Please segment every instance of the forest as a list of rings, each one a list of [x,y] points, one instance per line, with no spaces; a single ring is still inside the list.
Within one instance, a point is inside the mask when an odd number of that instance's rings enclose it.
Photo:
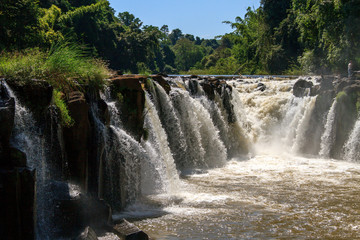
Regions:
[[[224,22],[232,27],[233,31],[213,39],[205,39],[189,34],[184,33],[179,29],[170,30],[166,23],[160,27],[148,25],[129,12],[116,13],[107,0],[1,0],[0,5],[0,50],[2,64],[10,59],[10,55],[48,54],[59,46],[69,46],[65,49],[77,49],[77,54],[81,57],[100,59],[108,67],[121,73],[138,73],[147,74],[154,73],[177,74],[313,74],[346,73],[347,63],[352,59],[356,66],[360,64],[360,1],[356,0],[261,0],[260,8],[254,9],[249,7],[244,17],[238,17],[232,22]],[[6,75],[4,68],[0,66],[0,75]]]

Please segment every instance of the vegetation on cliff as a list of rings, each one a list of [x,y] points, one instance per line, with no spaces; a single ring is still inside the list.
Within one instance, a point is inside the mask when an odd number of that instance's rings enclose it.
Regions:
[[[142,21],[129,12],[123,12],[116,15],[107,0],[86,0],[82,1],[72,0],[46,0],[34,1],[26,0],[10,1],[0,2],[0,51],[15,51],[36,47],[47,50],[55,43],[69,38],[89,47],[91,55],[106,60],[111,68],[128,73],[154,73],[158,72],[171,73],[226,74],[281,74],[346,72],[346,65],[351,58],[356,64],[360,64],[360,2],[355,0],[340,0],[336,1],[318,0],[261,0],[260,8],[254,9],[249,8],[244,18],[237,17],[234,22],[224,22],[233,28],[233,32],[226,34],[215,39],[204,39],[188,34],[183,34],[180,29],[169,30],[167,24],[160,27],[144,25]]]

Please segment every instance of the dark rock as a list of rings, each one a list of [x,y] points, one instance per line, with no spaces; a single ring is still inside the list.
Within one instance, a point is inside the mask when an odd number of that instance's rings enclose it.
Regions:
[[[254,90],[258,91],[262,91],[262,92],[266,90],[266,85],[262,83],[258,83],[257,88]]]
[[[190,75],[190,78],[192,79],[196,78],[194,79],[197,79],[200,77],[197,75]]]
[[[205,82],[201,84],[204,91],[207,96],[210,100],[214,100],[215,98],[214,85]]]
[[[35,113],[36,116],[42,113],[46,110],[52,99],[53,88],[48,82],[40,80],[33,80],[29,81],[7,81],[12,90],[16,92],[18,97],[23,104]]]
[[[90,135],[90,125],[88,115],[89,107],[84,97],[83,93],[79,92],[72,92],[68,94],[68,99],[67,106],[68,104],[69,115],[73,118],[74,122],[73,126],[64,128],[63,131],[65,147],[69,170],[70,175],[70,179],[76,183],[80,184],[82,189],[87,190],[88,164],[88,138]]]
[[[326,117],[329,110],[334,100],[335,92],[330,90],[319,93],[316,99],[315,105],[310,117],[308,127],[305,134],[307,141],[301,147],[300,152],[308,154],[316,155],[320,152],[321,137],[324,131],[324,127],[326,123]]]
[[[309,89],[310,92],[310,90],[313,85],[313,83],[309,81],[307,81],[303,79],[299,79],[294,85],[293,88],[293,92],[294,96],[298,97],[302,97],[305,96],[306,90],[307,89]]]
[[[319,94],[320,90],[320,85],[317,85],[313,86],[310,90],[310,96],[315,96]]]
[[[71,238],[71,237],[79,235],[79,229],[82,229],[86,226],[83,220],[81,209],[82,209],[82,202],[80,198],[76,200],[61,200],[57,201],[55,215],[59,217],[56,220],[57,225],[58,229],[58,237],[67,238]]]
[[[21,151],[16,148],[12,147],[10,147],[9,150],[10,154],[11,166],[14,167],[26,167],[26,161],[27,163],[26,155],[25,153]]]
[[[17,240],[24,239],[35,239],[35,227],[36,219],[35,208],[36,204],[35,191],[35,185],[36,179],[35,170],[31,170],[26,168],[16,168],[12,170],[0,170],[0,203],[1,207],[0,218],[0,233],[1,239],[13,239]]]
[[[334,88],[334,84],[335,80],[336,80],[334,76],[322,76],[320,84],[320,88],[319,91],[322,92],[330,90],[333,90]]]
[[[104,125],[109,126],[110,124],[110,115],[107,104],[106,103],[103,99],[98,99],[97,102],[97,104],[99,112],[99,117],[100,119]]]
[[[98,238],[95,231],[90,227],[88,225],[76,239],[77,240],[97,240]]]
[[[143,112],[145,104],[145,95],[142,84],[146,81],[147,78],[143,76],[118,76],[110,80],[110,85],[112,98],[117,99],[119,103],[120,111],[122,113],[120,116],[122,121],[125,126],[135,138],[139,141],[143,133],[143,127],[144,119]]]
[[[142,231],[137,227],[134,224],[130,223],[124,219],[120,223],[115,226],[114,227],[114,233],[118,235],[121,239],[130,240],[148,240],[149,238],[147,234]]]
[[[15,109],[15,102],[14,98],[11,98],[7,90],[3,84],[1,82],[0,89],[0,141],[0,146],[1,148],[5,148],[9,146],[9,142],[12,130],[14,125]]]
[[[158,75],[154,75],[150,77],[160,85],[161,85],[166,92],[168,95],[171,89],[170,85],[169,84],[163,77],[164,76]]]

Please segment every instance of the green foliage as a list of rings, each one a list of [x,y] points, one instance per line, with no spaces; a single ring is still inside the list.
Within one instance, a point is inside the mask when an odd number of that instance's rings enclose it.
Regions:
[[[346,92],[342,91],[341,91],[337,94],[336,99],[338,102],[344,101],[345,98],[347,98],[347,96]]]
[[[88,84],[98,88],[102,87],[103,80],[108,76],[109,72],[104,62],[86,56],[86,53],[79,47],[75,45],[63,44],[65,45],[54,45],[49,52],[45,52],[38,49],[28,49],[21,52],[3,53],[0,57],[0,74],[13,81],[27,81],[33,79],[40,79],[48,81],[57,89],[68,89],[77,87],[80,84]]]
[[[61,122],[63,126],[69,127],[73,126],[74,122],[74,121],[69,114],[69,112],[66,104],[64,101],[64,94],[60,91],[54,89],[53,94],[53,103],[56,105],[60,112],[61,118]]]

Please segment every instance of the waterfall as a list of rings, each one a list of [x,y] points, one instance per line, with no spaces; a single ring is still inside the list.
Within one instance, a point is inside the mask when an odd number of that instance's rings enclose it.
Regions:
[[[158,103],[156,106],[158,114],[160,118],[162,124],[167,134],[170,148],[174,158],[178,163],[186,161],[187,155],[187,149],[186,140],[180,124],[180,121],[176,113],[175,109],[171,100],[167,93],[165,91],[158,83],[154,82],[154,88],[155,90],[153,102]]]
[[[179,118],[180,119],[181,127],[186,137],[186,140],[188,152],[186,161],[180,164],[183,168],[204,167],[211,167],[220,166],[224,164],[227,158],[227,153],[224,145],[219,136],[219,131],[215,126],[208,111],[204,108],[199,99],[195,99],[190,96],[189,92],[181,89],[173,89],[170,95]]]
[[[142,163],[142,169],[141,173],[142,179],[142,194],[162,193],[164,192],[170,194],[175,193],[179,185],[179,177],[171,151],[168,144],[168,138],[162,126],[157,110],[152,102],[148,93],[146,93],[146,98],[145,121],[144,126],[148,133],[147,140],[143,139],[142,144],[148,155],[148,157]]]
[[[316,97],[308,97],[304,113],[297,127],[295,140],[292,149],[295,153],[301,153],[301,150],[304,145],[306,141],[306,131],[308,128],[310,121],[311,115],[315,105],[316,99]]]
[[[11,140],[11,144],[26,154],[27,160],[27,166],[33,169],[36,169],[36,206],[37,222],[36,231],[37,239],[43,239],[48,237],[53,227],[50,222],[51,210],[53,206],[51,206],[50,199],[52,199],[51,194],[47,188],[46,181],[50,178],[45,155],[46,146],[45,139],[31,112],[26,107],[22,105],[17,97],[5,81],[4,84],[9,93],[15,100],[15,120]]]
[[[102,96],[107,104],[110,112],[110,127],[106,129],[105,140],[105,151],[106,157],[105,166],[105,180],[104,193],[105,197],[111,202],[115,209],[120,209],[127,205],[136,201],[140,192],[140,164],[146,157],[145,151],[141,145],[130,135],[123,129],[123,125],[119,117],[120,113],[116,105],[116,102],[110,98],[109,89],[106,89],[105,94]]]
[[[335,117],[337,103],[336,99],[335,99],[327,115],[327,118],[325,126],[325,130],[321,138],[321,142],[319,155],[324,157],[328,157],[330,156],[330,152],[335,140],[335,124],[334,126],[335,120],[336,115]]]
[[[349,137],[349,138],[344,147],[344,150],[345,154],[344,159],[348,161],[359,161],[360,159],[360,151],[359,153],[360,145],[360,140],[359,142],[360,136],[360,117],[359,117],[356,122],[354,127]]]

